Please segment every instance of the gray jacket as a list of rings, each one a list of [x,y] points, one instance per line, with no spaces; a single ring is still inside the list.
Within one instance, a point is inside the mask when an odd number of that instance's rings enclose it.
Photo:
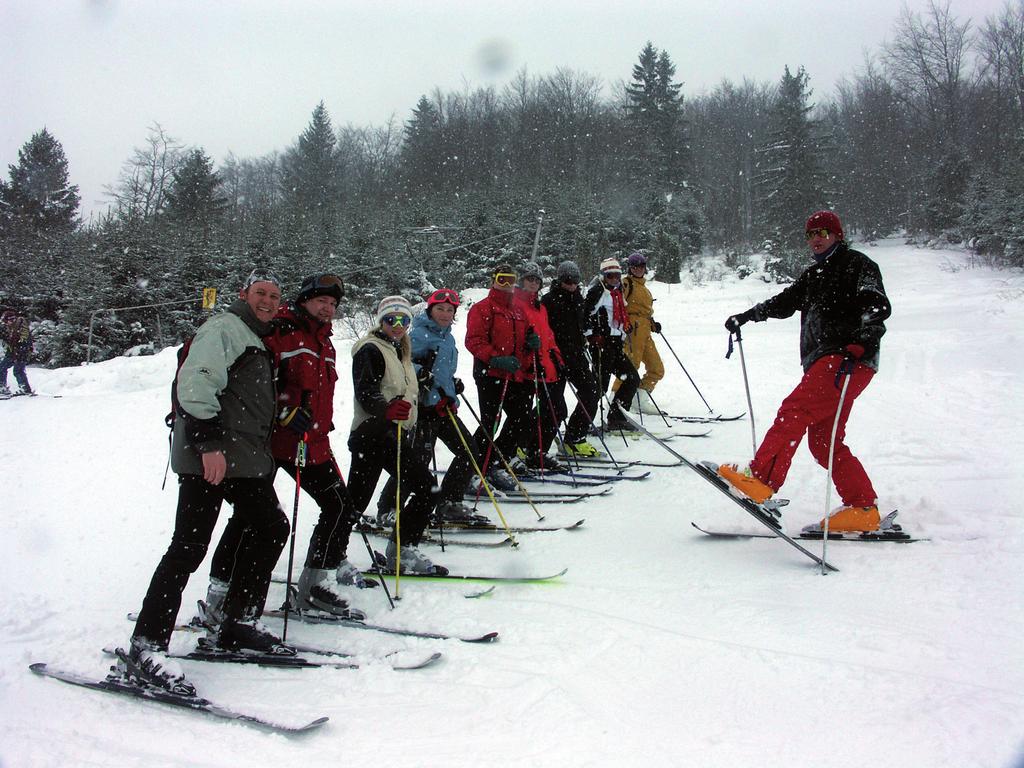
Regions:
[[[213,317],[201,326],[178,373],[177,394],[180,405],[173,431],[171,464],[177,474],[203,474],[201,453],[223,451],[227,461],[226,478],[259,477],[271,474],[275,468],[269,445],[275,410],[275,389],[272,357],[260,337],[270,331],[270,325],[257,319],[248,304],[239,299],[225,312]]]

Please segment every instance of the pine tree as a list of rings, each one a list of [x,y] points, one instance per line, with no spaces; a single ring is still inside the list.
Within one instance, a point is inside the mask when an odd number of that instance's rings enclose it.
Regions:
[[[173,181],[166,195],[165,214],[174,221],[201,224],[209,224],[226,206],[227,202],[221,192],[222,181],[213,168],[213,162],[200,147],[188,153],[180,167],[173,172]]]
[[[405,126],[401,158],[404,179],[406,183],[406,192],[412,194],[419,191],[438,188],[440,180],[437,176],[437,171],[440,166],[438,154],[439,148],[440,119],[437,108],[424,94],[418,101],[411,118]]]
[[[786,66],[769,119],[768,142],[759,148],[756,179],[758,192],[758,220],[762,236],[776,257],[786,262],[805,252],[802,223],[812,211],[827,207],[824,197],[822,172],[818,159],[819,148],[810,114],[808,76],[802,66],[794,76]],[[784,274],[794,272],[799,266],[791,263],[780,268]]]
[[[337,140],[324,104],[320,102],[314,110],[309,124],[296,143],[282,158],[282,187],[285,199],[290,205],[292,213],[304,226],[307,235],[303,238],[318,258],[326,258],[330,250],[337,215],[341,207],[341,170],[336,149]]]
[[[19,151],[17,165],[9,165],[9,182],[0,187],[0,208],[3,212],[2,223],[5,234],[15,229],[37,232],[51,232],[57,230],[68,230],[74,226],[80,200],[78,185],[69,184],[68,164],[62,145],[44,128],[32,136]]]
[[[640,185],[657,187],[667,192],[683,185],[687,169],[688,153],[682,133],[682,99],[679,93],[682,84],[674,82],[675,68],[667,51],[658,51],[649,41],[641,52],[638,63],[634,65],[631,83],[626,87],[627,103],[625,107],[627,120],[633,133],[633,147],[632,158],[636,164],[635,176]]]

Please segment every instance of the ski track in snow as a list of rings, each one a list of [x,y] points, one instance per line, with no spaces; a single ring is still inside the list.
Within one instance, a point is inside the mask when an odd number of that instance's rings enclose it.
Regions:
[[[176,351],[61,370],[29,370],[35,388],[65,396],[0,402],[0,458],[5,534],[0,540],[0,574],[7,589],[0,611],[0,766],[320,766],[386,761],[397,765],[604,766],[1009,766],[1024,758],[1024,610],[1021,437],[1020,338],[1024,322],[1024,276],[972,267],[963,252],[922,250],[891,240],[863,249],[879,263],[895,309],[882,345],[881,370],[855,407],[846,438],[870,472],[885,510],[899,508],[903,526],[932,541],[905,545],[830,544],[828,554],[841,571],[823,578],[811,561],[776,540],[718,541],[690,529],[691,519],[711,528],[755,530],[756,523],[685,467],[654,469],[648,481],[615,484],[611,495],[566,507],[542,507],[548,523],[587,522],[581,530],[520,536],[521,550],[429,549],[435,560],[458,570],[514,575],[570,569],[557,583],[499,586],[488,598],[465,600],[475,584],[403,582],[400,608],[391,614],[378,589],[352,595],[373,621],[453,633],[499,630],[501,639],[490,645],[418,640],[343,628],[289,624],[289,638],[360,654],[360,670],[278,670],[184,662],[201,693],[220,703],[289,723],[329,714],[331,722],[317,732],[291,737],[35,678],[26,667],[36,661],[102,677],[110,663],[98,649],[129,639],[128,611],[136,610],[173,527],[174,479],[160,492],[168,445],[164,425]],[[738,356],[726,361],[725,318],[781,290],[755,276],[712,283],[651,284],[664,331],[713,408],[728,414],[747,410]],[[799,377],[798,319],[745,325],[743,337],[758,439]],[[802,446],[782,495],[793,500],[783,516],[790,531],[822,517],[826,476]],[[751,453],[750,421],[714,425],[711,437],[670,443],[691,460],[748,461]],[[666,347],[660,346],[668,375],[654,396],[671,413],[701,414],[705,408]],[[421,671],[394,671],[371,657],[401,648],[442,650],[445,660]],[[352,383],[342,362],[333,443],[344,472]],[[295,558],[301,562],[316,515],[314,503],[302,496]],[[655,444],[610,442],[618,457],[667,459]],[[186,589],[181,619],[205,592],[206,561]],[[511,525],[536,522],[530,507],[502,507]],[[282,473],[276,487],[290,518],[293,488]],[[459,369],[472,397],[471,359],[463,349]],[[363,542],[354,535],[349,555],[364,564]],[[336,338],[339,360],[347,361],[351,340]],[[195,637],[180,632],[173,647],[186,649]],[[279,604],[284,590],[274,584],[268,605]],[[464,307],[455,332],[464,333]]]

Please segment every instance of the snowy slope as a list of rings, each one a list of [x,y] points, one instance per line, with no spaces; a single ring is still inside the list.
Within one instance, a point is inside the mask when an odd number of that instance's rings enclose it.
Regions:
[[[403,602],[392,615],[375,591],[354,598],[376,620],[447,630],[500,630],[500,642],[486,646],[398,638],[355,630],[291,625],[291,638],[370,653],[403,647],[440,649],[446,658],[430,670],[398,673],[374,662],[357,671],[275,670],[188,664],[192,678],[209,698],[293,722],[328,714],[332,722],[316,733],[290,738],[155,705],[85,691],[30,675],[27,664],[41,660],[100,676],[108,665],[97,649],[131,634],[125,613],[136,608],[173,527],[174,486],[159,490],[168,447],[163,423],[175,351],[72,369],[29,372],[38,391],[63,393],[62,399],[22,398],[0,403],[1,580],[7,593],[0,607],[0,766],[325,766],[330,765],[461,766],[1006,766],[1020,763],[1024,743],[1023,576],[1024,541],[1020,378],[1024,277],[968,267],[964,254],[918,250],[890,240],[866,250],[880,264],[895,311],[882,347],[882,369],[855,409],[847,438],[870,472],[886,509],[899,508],[902,523],[932,541],[908,545],[833,544],[828,554],[842,572],[823,578],[808,560],[776,540],[720,541],[701,536],[688,523],[753,530],[746,515],[686,468],[658,469],[645,483],[619,483],[610,497],[547,510],[549,521],[588,520],[579,531],[523,536],[521,551],[451,550],[434,558],[453,567],[509,574],[570,568],[557,585],[500,585],[488,599],[465,600],[466,585],[402,583]],[[738,359],[725,360],[725,317],[773,294],[779,287],[731,277],[722,282],[653,287],[665,333],[714,408],[731,413],[747,410]],[[759,438],[800,373],[796,318],[744,327],[744,345]],[[825,474],[801,447],[784,491],[790,530],[820,518],[825,500]],[[672,443],[690,458],[746,461],[751,453],[750,422],[717,425],[709,438]],[[664,346],[668,377],[654,394],[673,413],[701,413],[704,406]],[[302,498],[297,551],[304,554],[316,509]],[[186,590],[183,617],[205,588],[206,563]],[[343,376],[337,404],[343,426],[351,407],[350,382]],[[654,445],[635,444],[619,455],[669,458]],[[527,507],[504,507],[513,523],[534,519]],[[290,515],[293,486],[282,477],[277,490]],[[344,470],[348,464],[343,427],[333,440]],[[367,557],[357,536],[350,552],[359,563]],[[463,355],[463,377],[470,383],[468,355]],[[351,342],[338,339],[342,360]]]

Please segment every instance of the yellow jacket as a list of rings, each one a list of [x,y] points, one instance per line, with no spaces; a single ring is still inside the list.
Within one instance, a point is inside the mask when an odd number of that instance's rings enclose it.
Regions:
[[[632,276],[627,276],[623,281],[623,295],[626,302],[628,315],[633,326],[649,325],[649,323],[640,323],[641,319],[649,321],[653,319],[653,296],[645,284],[645,279]]]

